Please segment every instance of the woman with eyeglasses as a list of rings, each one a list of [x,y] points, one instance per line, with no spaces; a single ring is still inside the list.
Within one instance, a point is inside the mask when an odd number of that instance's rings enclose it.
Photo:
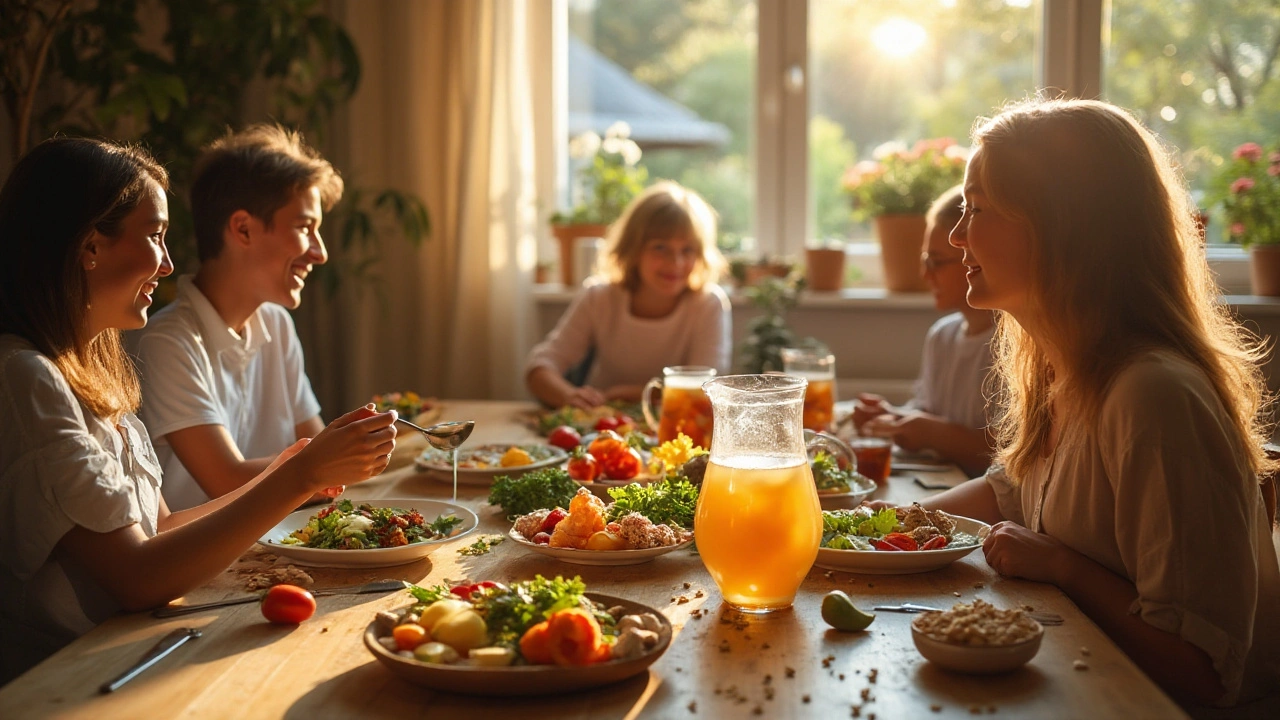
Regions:
[[[568,405],[589,409],[611,400],[638,401],[644,384],[667,366],[692,365],[713,367],[723,374],[730,367],[731,329],[730,301],[715,281],[725,264],[716,246],[716,220],[714,212],[698,194],[673,182],[658,182],[633,200],[609,231],[609,249],[602,264],[606,282],[589,286],[575,299],[553,331],[531,352],[526,367],[526,382],[531,392],[545,404],[555,407]],[[582,386],[574,386],[564,375],[590,358],[590,366]]]
[[[993,441],[988,431],[983,384],[993,361],[989,347],[995,327],[992,311],[970,307],[966,299],[968,289],[962,251],[950,245],[947,237],[963,213],[962,188],[956,185],[935,200],[928,213],[922,258],[922,272],[932,291],[937,310],[954,311],[937,321],[927,333],[915,397],[901,408],[892,407],[881,395],[863,394],[857,398],[853,418],[860,433],[892,437],[895,443],[907,451],[931,450],[962,467],[970,476],[980,475],[989,465]]]

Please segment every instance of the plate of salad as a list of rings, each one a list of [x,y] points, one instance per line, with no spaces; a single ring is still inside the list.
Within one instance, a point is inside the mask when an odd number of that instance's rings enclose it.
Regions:
[[[809,459],[821,505],[825,508],[846,508],[855,506],[877,489],[875,482],[860,473],[841,468],[835,456],[823,451],[818,451]]]
[[[518,476],[536,470],[561,464],[569,457],[564,450],[545,444],[504,444],[498,443],[458,449],[458,484],[489,487],[498,476]],[[438,480],[452,482],[453,476],[451,452],[430,448],[420,454],[415,462],[418,469],[429,473]]]
[[[865,505],[849,510],[823,511],[823,535],[815,565],[826,569],[868,574],[907,574],[931,571],[944,567],[976,550],[991,528],[986,523],[933,510],[926,510],[917,503],[909,507],[887,508],[875,511]]]
[[[607,505],[585,487],[578,489],[566,509],[560,506],[539,509],[515,518],[509,536],[518,545],[530,551],[575,564],[603,566],[633,565],[648,562],[659,556],[690,546],[693,541],[692,525],[699,490],[685,479],[674,478],[645,486],[637,484],[610,490],[613,502]]]
[[[441,545],[469,534],[479,525],[476,514],[463,506],[441,501],[421,499],[388,498],[368,501],[339,500],[317,511],[310,509],[293,512],[258,540],[274,553],[288,558],[300,565],[332,567],[378,567],[405,564],[427,556]]]
[[[414,603],[395,611],[383,611],[367,628],[362,638],[366,647],[383,666],[409,682],[447,692],[493,696],[517,696],[567,693],[617,682],[644,672],[667,650],[673,635],[672,625],[660,611],[627,599],[587,592],[582,580],[538,577],[505,585],[491,581],[459,586],[408,587]]]

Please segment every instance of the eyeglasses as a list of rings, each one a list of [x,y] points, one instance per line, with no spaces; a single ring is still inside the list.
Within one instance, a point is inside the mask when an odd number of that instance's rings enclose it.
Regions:
[[[960,258],[955,257],[945,258],[940,258],[932,257],[927,254],[922,254],[921,258],[921,262],[926,272],[934,272],[943,267],[960,262]]]
[[[678,258],[685,260],[693,261],[700,257],[701,253],[697,248],[687,244],[680,247],[674,247],[664,242],[649,242],[643,248],[643,252],[662,258],[664,260],[674,260]]]

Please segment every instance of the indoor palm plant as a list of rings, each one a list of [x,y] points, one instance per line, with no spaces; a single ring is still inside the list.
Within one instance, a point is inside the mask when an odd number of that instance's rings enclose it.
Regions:
[[[569,144],[570,157],[577,166],[572,191],[574,205],[571,210],[556,212],[550,219],[553,231],[559,241],[562,281],[568,287],[574,280],[573,258],[575,244],[579,238],[603,237],[609,225],[618,218],[631,200],[643,190],[648,178],[648,171],[640,162],[642,151],[630,137],[630,128],[624,121],[611,125],[602,140],[595,132],[588,131],[574,137]]]
[[[920,140],[911,148],[900,142],[885,143],[875,149],[873,159],[861,161],[847,170],[842,180],[842,188],[851,196],[854,216],[858,221],[873,220],[880,243],[886,286],[890,291],[913,291],[923,289],[918,266],[925,225],[924,216],[933,201],[944,191],[962,181],[968,151],[949,138]]]
[[[1225,220],[1225,232],[1229,240],[1240,244],[1249,250],[1252,287],[1255,295],[1280,295],[1280,143],[1268,149],[1250,141],[1235,148],[1229,162],[1225,162],[1216,175],[1212,187],[1211,202],[1221,205]]]

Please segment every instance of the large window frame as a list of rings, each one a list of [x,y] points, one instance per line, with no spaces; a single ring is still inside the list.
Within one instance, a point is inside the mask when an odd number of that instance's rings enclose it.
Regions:
[[[758,26],[754,154],[755,209],[754,228],[756,251],[773,256],[801,257],[805,246],[813,237],[808,210],[809,178],[809,93],[808,2],[795,0],[758,0]],[[1034,76],[1036,89],[1060,92],[1066,97],[1097,98],[1103,86],[1103,49],[1107,46],[1112,0],[1041,0],[1042,18]],[[1243,271],[1245,254],[1237,248],[1213,247],[1208,253],[1226,293],[1239,292],[1248,283]],[[558,116],[564,117],[567,105],[563,81],[557,87]],[[565,13],[558,8],[558,47],[563,47]],[[556,137],[556,158],[563,158],[566,138]],[[561,189],[567,180],[562,167],[557,170],[556,185]],[[566,0],[553,0],[562,9]]]

